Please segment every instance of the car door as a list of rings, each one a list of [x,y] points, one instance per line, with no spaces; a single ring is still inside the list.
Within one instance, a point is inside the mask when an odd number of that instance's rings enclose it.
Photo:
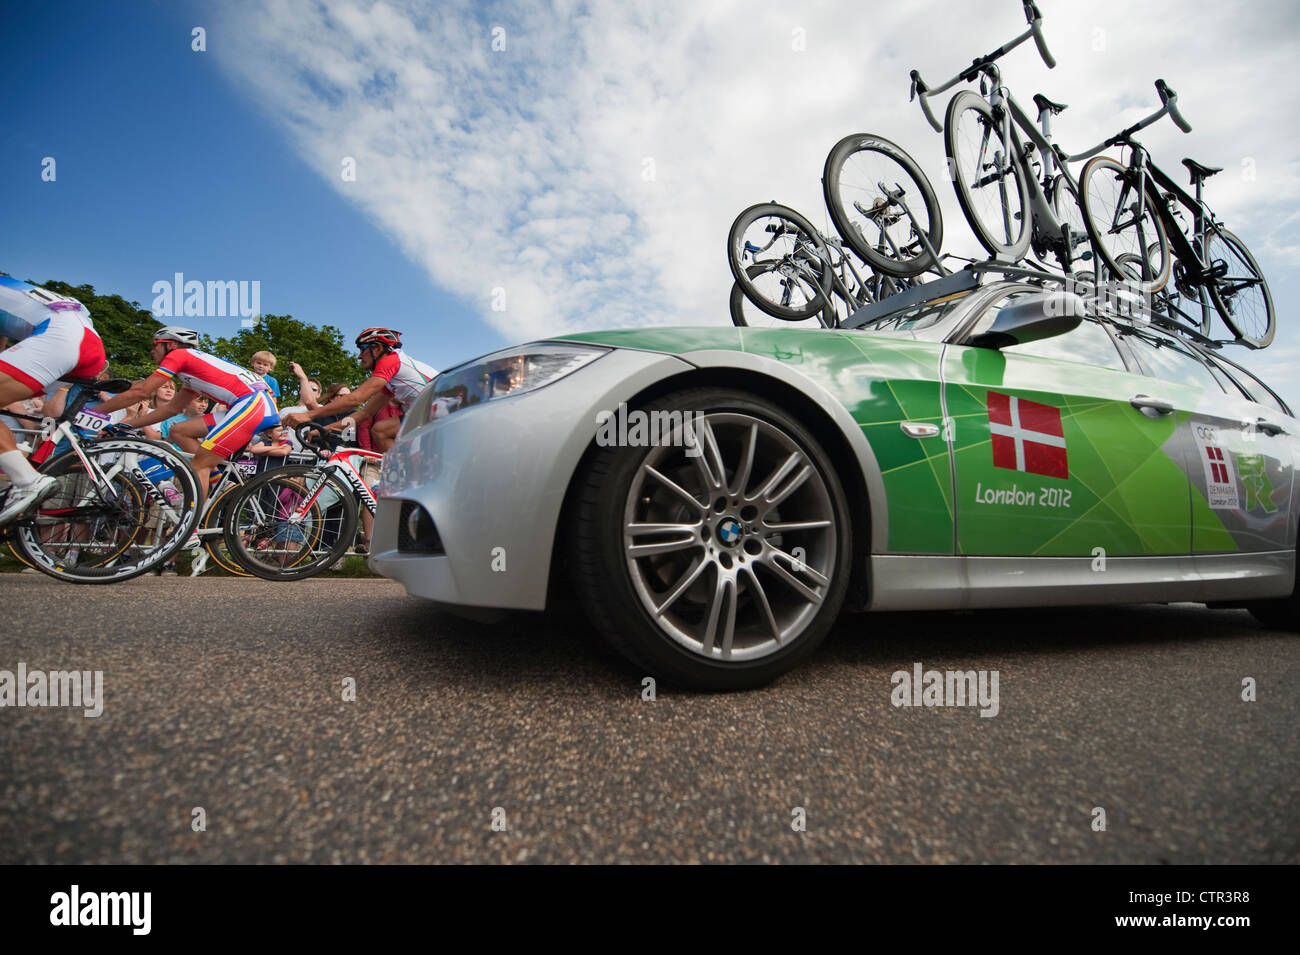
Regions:
[[[1158,330],[1134,329],[1125,334],[1125,343],[1152,376],[1200,385],[1199,398],[1178,406],[1177,413],[1185,419],[1183,442],[1189,461],[1188,476],[1191,487],[1192,548],[1196,554],[1257,553],[1289,549],[1295,543],[1295,521],[1293,517],[1293,450],[1298,424],[1276,397],[1242,369],[1214,359]]]
[[[1158,389],[1117,348],[1112,329],[1089,315],[1070,333],[998,349],[953,343],[948,347],[943,364],[944,389],[953,438],[958,551],[959,555],[1092,556],[1186,555],[1190,551],[1189,487],[1176,434],[1177,417],[1141,404]],[[999,309],[1034,291],[1019,290],[994,300],[961,340],[986,329]]]

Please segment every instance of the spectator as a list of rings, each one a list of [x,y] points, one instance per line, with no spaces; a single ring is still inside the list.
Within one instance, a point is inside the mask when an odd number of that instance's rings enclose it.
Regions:
[[[169,418],[159,423],[158,427],[163,439],[168,441],[171,427],[175,424],[200,416],[206,416],[211,403],[205,396],[196,396],[186,407],[182,413]],[[168,383],[159,386],[158,393],[165,387],[172,387],[174,396],[174,387]],[[215,424],[215,418],[209,424]]]
[[[312,410],[318,406],[321,389],[320,383],[316,379],[308,378],[300,365],[291,361],[290,366],[299,382],[299,404],[283,408],[280,412],[282,416],[292,413],[297,413]],[[301,451],[302,447],[293,429],[288,429],[288,437],[295,451]]]
[[[254,353],[251,360],[251,367],[254,373],[261,376],[270,388],[272,395],[278,405],[281,395],[281,391],[278,381],[269,373],[275,369],[277,360],[273,353],[264,350]]]
[[[247,450],[258,458],[257,472],[261,472],[283,464],[285,459],[293,450],[293,446],[289,439],[288,429],[282,426],[277,426],[257,435]]]

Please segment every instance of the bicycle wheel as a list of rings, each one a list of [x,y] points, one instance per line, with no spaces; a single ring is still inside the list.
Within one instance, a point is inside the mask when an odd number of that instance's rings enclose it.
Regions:
[[[59,487],[28,518],[16,525],[12,540],[29,563],[50,576],[77,583],[114,583],[144,574],[165,562],[185,544],[197,525],[199,489],[197,476],[185,458],[169,445],[140,439],[105,439],[80,448],[90,467],[89,471],[75,450],[61,455],[41,467],[41,473],[54,477]]]
[[[950,174],[962,210],[978,240],[993,257],[1006,262],[1017,262],[1024,258],[1031,241],[1030,196],[1026,175],[1013,153],[1012,145],[1005,142],[991,108],[985,100],[967,89],[953,97],[946,114],[944,136]]]
[[[224,531],[224,520],[226,508],[243,485],[233,484],[224,489],[208,506],[199,525],[199,533],[205,550],[214,563],[226,571],[237,576],[248,577],[252,574],[240,564],[231,553],[226,543]]]
[[[739,283],[733,282],[729,298],[729,309],[733,324],[739,327],[762,327],[775,328],[780,327],[807,328],[834,327],[838,324],[835,318],[833,310],[827,308],[808,319],[794,320],[776,318],[757,308],[745,295]],[[749,266],[751,270],[760,270],[762,266]]]
[[[876,270],[901,277],[914,276],[936,265],[919,237],[923,232],[937,254],[942,246],[943,230],[940,206],[930,182],[910,155],[892,142],[871,134],[853,134],[839,141],[828,154],[823,171],[823,192],[828,209],[840,237],[866,262]],[[899,202],[886,195],[883,188],[902,189],[901,200],[916,218],[916,227]]]
[[[1146,187],[1141,218],[1137,217],[1138,195],[1133,173],[1124,165],[1111,158],[1098,156],[1088,161],[1080,178],[1080,198],[1086,227],[1096,253],[1115,276],[1123,278],[1129,274],[1118,260],[1125,255],[1140,255],[1144,265],[1138,285],[1144,293],[1158,292],[1167,284],[1172,266],[1168,240],[1161,218],[1157,213],[1156,196]]]
[[[1274,339],[1276,319],[1270,291],[1259,266],[1243,242],[1231,232],[1213,225],[1206,239],[1206,258],[1213,268],[1221,262],[1226,264],[1226,273],[1218,277],[1211,276],[1206,283],[1210,298],[1225,324],[1241,342],[1252,348],[1264,348]]]
[[[747,207],[734,221],[728,236],[728,260],[733,276],[746,296],[765,312],[777,318],[799,320],[813,317],[829,304],[822,293],[822,289],[829,291],[831,274],[828,250],[816,227],[795,210],[772,202]]]
[[[286,465],[268,471],[237,490],[225,509],[224,532],[226,546],[238,565],[260,578],[277,581],[301,580],[333,567],[348,549],[356,533],[357,504],[351,488],[333,474],[309,465]]]
[[[1079,265],[1087,261],[1086,256],[1090,249],[1090,241],[1079,197],[1074,187],[1064,174],[1058,174],[1054,180],[1052,188],[1053,209],[1059,222],[1069,227],[1070,243],[1068,251],[1069,263],[1066,271],[1072,274],[1076,272]]]

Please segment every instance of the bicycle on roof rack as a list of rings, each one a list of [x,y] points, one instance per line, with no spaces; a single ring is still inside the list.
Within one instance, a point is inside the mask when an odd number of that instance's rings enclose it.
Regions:
[[[1135,279],[1152,292],[1166,290],[1172,272],[1174,291],[1161,293],[1157,303],[1172,319],[1184,321],[1202,337],[1209,337],[1213,307],[1238,342],[1255,349],[1267,346],[1276,334],[1276,315],[1268,286],[1260,267],[1242,240],[1222,226],[1202,197],[1204,181],[1222,170],[1184,159],[1195,194],[1190,195],[1151,160],[1149,152],[1132,136],[1154,120],[1150,117],[1112,137],[1105,145],[1125,147],[1130,151],[1127,164],[1102,155],[1089,161],[1080,177],[1085,224],[1100,258],[1114,272]],[[1184,133],[1192,129],[1177,109],[1177,94],[1161,79],[1155,84],[1164,106],[1157,117],[1167,111]],[[1186,311],[1183,300],[1191,300],[1193,311]],[[1182,212],[1184,208],[1192,214],[1190,224]]]

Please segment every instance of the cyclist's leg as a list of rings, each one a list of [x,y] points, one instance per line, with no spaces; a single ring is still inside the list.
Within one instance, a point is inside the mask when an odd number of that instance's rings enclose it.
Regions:
[[[266,393],[259,391],[234,403],[224,417],[208,431],[199,442],[192,463],[200,478],[200,483],[206,495],[207,482],[211,469],[222,461],[227,460],[247,446],[256,433],[279,424],[279,417],[274,405]]]
[[[386,453],[393,445],[401,424],[401,417],[395,416],[373,422],[371,426],[371,439],[375,450]]]

